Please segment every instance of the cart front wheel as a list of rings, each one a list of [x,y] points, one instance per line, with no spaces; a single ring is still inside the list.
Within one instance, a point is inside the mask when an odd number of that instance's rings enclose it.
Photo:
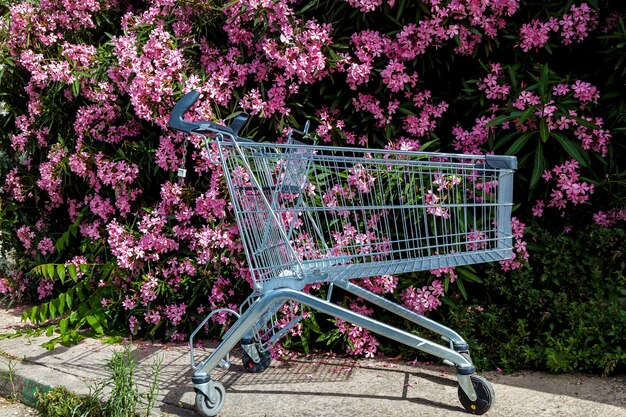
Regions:
[[[260,361],[256,364],[251,357],[244,351],[242,355],[242,363],[246,371],[252,373],[259,373],[263,372],[270,366],[271,362],[271,355],[269,351],[259,352]]]
[[[483,377],[476,375],[472,375],[470,378],[473,386],[477,395],[477,399],[474,401],[471,400],[459,385],[458,392],[459,400],[467,412],[477,415],[481,415],[486,413],[491,408],[495,401],[495,392],[490,382]]]
[[[198,391],[196,392],[195,405],[196,410],[202,417],[213,417],[219,414],[224,405],[225,397],[225,389],[221,383],[214,381],[213,384],[213,399],[209,398],[209,395]]]

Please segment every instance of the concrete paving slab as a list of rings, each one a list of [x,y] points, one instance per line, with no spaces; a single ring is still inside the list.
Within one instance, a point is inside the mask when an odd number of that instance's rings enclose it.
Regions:
[[[243,368],[236,351],[229,371],[216,370],[213,377],[223,383],[227,391],[226,402],[222,413],[223,417],[266,416],[282,417],[301,416],[413,416],[438,417],[467,416],[457,398],[457,384],[453,369],[442,365],[416,364],[385,360],[357,360],[320,355],[303,357],[273,362],[269,369],[260,374],[249,374]],[[609,379],[579,375],[558,376],[535,373],[504,375],[492,372],[483,374],[493,382],[496,394],[495,406],[487,415],[493,417],[528,416],[563,416],[626,417],[626,380],[623,376]],[[108,377],[106,365],[113,352],[122,347],[105,344],[97,340],[86,340],[76,346],[47,350],[40,346],[47,338],[27,338],[0,339],[0,369],[5,374],[0,389],[5,394],[17,393],[27,403],[34,389],[63,385],[80,393],[86,393],[91,385]],[[147,392],[154,377],[153,365],[159,361],[158,395],[155,416],[196,417],[193,407],[195,397],[191,383],[191,374],[187,345],[172,346],[142,342],[132,344],[133,353],[137,359],[136,380],[141,392]],[[18,311],[0,313],[0,332],[20,327]],[[210,353],[210,348],[198,349],[197,357],[201,358]]]

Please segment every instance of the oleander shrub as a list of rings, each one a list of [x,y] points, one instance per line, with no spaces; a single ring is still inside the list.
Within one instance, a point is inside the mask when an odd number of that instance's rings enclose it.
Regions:
[[[523,230],[531,220],[553,231],[580,231],[595,223],[616,230],[624,226],[625,45],[624,6],[619,1],[449,0],[299,0],[186,1],[68,0],[0,1],[0,79],[0,170],[1,293],[37,303],[25,316],[58,336],[50,344],[75,342],[88,334],[131,333],[181,342],[209,310],[222,307],[237,308],[250,291],[250,276],[230,208],[221,169],[197,138],[170,131],[167,126],[168,115],[176,101],[193,88],[203,95],[191,112],[193,118],[227,123],[243,110],[253,116],[243,135],[259,140],[283,142],[291,128],[312,120],[315,140],[322,144],[396,149],[509,154],[520,158],[515,187],[515,256],[499,265],[441,269],[396,277],[384,276],[363,280],[360,284],[422,314],[438,308],[447,292],[467,297],[466,285],[492,279],[494,268],[504,274],[529,274],[526,264],[533,256]],[[312,344],[329,343],[356,355],[374,356],[380,342],[365,330],[306,312],[308,319],[293,329],[287,345],[307,349]],[[216,337],[233,321],[227,314],[218,314],[205,328],[207,336]],[[366,315],[383,314],[339,293],[336,301]],[[178,168],[187,168],[187,178],[177,178]],[[537,245],[537,257],[548,247]]]

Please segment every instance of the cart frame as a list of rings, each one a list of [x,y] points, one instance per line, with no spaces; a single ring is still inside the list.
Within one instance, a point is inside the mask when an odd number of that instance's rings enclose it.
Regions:
[[[458,217],[448,228],[453,229],[477,219],[467,219],[467,212],[482,208],[494,225],[484,243],[485,247],[467,249],[471,245],[446,229],[446,235],[435,228],[419,229],[420,237],[397,237],[395,231],[387,234],[396,238],[389,245],[391,255],[374,251],[370,241],[364,243],[367,256],[354,247],[336,256],[324,241],[329,232],[320,229],[336,227],[341,209],[361,210],[362,219],[371,214],[368,210],[397,210],[395,221],[387,221],[383,228],[392,229],[402,222],[405,235],[413,231],[402,216],[409,210],[396,201],[394,207],[382,205],[365,191],[359,195],[370,204],[352,207],[345,203],[334,208],[314,207],[315,201],[303,198],[305,183],[312,177],[332,177],[331,181],[339,181],[333,170],[378,163],[371,171],[384,176],[385,163],[366,153],[392,154],[388,151],[312,146],[299,143],[283,145],[260,144],[238,136],[246,117],[241,115],[228,127],[209,122],[187,122],[183,116],[199,97],[198,92],[190,92],[176,105],[170,118],[170,126],[183,132],[214,138],[225,174],[242,240],[255,285],[253,293],[238,312],[222,309],[211,312],[190,336],[190,352],[197,411],[204,416],[217,416],[224,405],[225,388],[209,376],[217,366],[228,367],[230,351],[240,342],[251,364],[259,364],[269,348],[302,318],[298,315],[284,328],[277,327],[273,320],[283,306],[296,303],[341,319],[380,335],[435,356],[456,368],[461,402],[468,412],[484,414],[494,402],[493,388],[484,378],[478,377],[470,356],[468,343],[454,330],[353,283],[352,279],[509,259],[513,254],[511,223],[513,174],[518,165],[514,156],[488,156],[395,152],[397,159],[416,157],[434,161],[454,158],[456,164],[442,163],[443,167],[465,170],[469,179],[477,171],[487,171],[495,175],[497,195],[491,202],[467,203],[467,197],[462,196],[463,201],[445,206],[465,212],[465,218]],[[349,310],[329,301],[334,285],[440,336],[447,344],[440,344]],[[238,317],[216,349],[205,359],[196,364],[193,339],[214,314],[227,310]],[[306,259],[308,254],[297,253],[292,244],[296,217],[322,244],[316,253],[327,251],[318,258]],[[328,297],[324,300],[302,290],[311,283],[328,283]],[[315,175],[315,163],[327,170]],[[401,160],[399,166],[421,163]],[[430,243],[436,242],[424,252],[417,252]],[[294,215],[291,220],[284,220],[285,213]],[[280,192],[290,197],[280,201]],[[362,163],[355,155],[366,155]],[[387,164],[396,164],[392,157]],[[406,207],[416,205],[408,201]],[[330,162],[323,158],[335,158]]]

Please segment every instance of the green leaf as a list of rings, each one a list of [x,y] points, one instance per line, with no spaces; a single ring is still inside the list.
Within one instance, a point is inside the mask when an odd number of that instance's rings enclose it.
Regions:
[[[78,285],[74,288],[76,289],[76,294],[78,297],[79,301],[81,301],[81,302],[85,300],[85,294],[84,296],[82,285]]]
[[[474,272],[470,271],[467,267],[458,267],[457,270],[461,276],[468,279],[469,280],[474,282],[481,283],[483,282],[481,278],[477,276]]]
[[[103,334],[104,330],[97,317],[93,315],[90,315],[86,317],[86,319],[91,328],[99,334]]]
[[[78,97],[78,96],[80,92],[80,83],[78,79],[79,78],[75,78],[73,82],[72,81],[71,89],[74,96],[74,97]]]
[[[48,315],[49,305],[50,304],[46,303],[40,306],[39,311],[38,322],[42,322],[46,321],[49,317]]]
[[[45,266],[45,274],[48,278],[53,279],[54,279],[55,275],[55,265],[53,264],[48,264],[46,265]]]
[[[73,264],[71,264],[67,266],[67,270],[70,275],[70,276],[76,283],[77,279],[77,275],[76,266]]]
[[[508,143],[515,138],[518,134],[517,132],[510,132],[505,135],[497,139],[493,147],[494,151],[502,147]]]
[[[542,75],[539,84],[539,90],[541,95],[545,97],[547,86],[548,81],[549,69],[548,64],[544,64],[542,71]]]
[[[57,312],[59,311],[59,300],[57,299],[53,299],[49,304],[49,310],[51,318],[53,318],[57,316]]]
[[[536,110],[537,105],[533,105],[524,111],[520,117],[517,123],[518,126],[521,126]]]
[[[516,117],[509,115],[502,115],[496,117],[487,123],[486,126],[495,126],[503,124],[504,122],[513,120]]]
[[[69,322],[68,318],[63,318],[65,319],[60,320],[59,325],[59,329],[61,334],[66,334],[68,330]]]
[[[66,295],[67,294],[63,293],[59,295],[58,300],[59,301],[58,305],[59,315],[63,315],[66,305]]]
[[[58,264],[56,267],[56,272],[62,284],[65,284],[65,280],[66,274],[65,266],[62,264]]]
[[[509,148],[505,153],[507,155],[516,155],[521,151],[528,141],[528,140],[533,134],[533,132],[526,132],[517,139]]]
[[[38,316],[38,306],[36,306],[24,313],[23,318],[26,317],[32,322],[35,323]]]
[[[467,293],[463,283],[463,281],[462,279],[458,279],[454,282],[456,282],[460,292],[464,299],[467,299]]]
[[[543,146],[541,142],[538,142],[536,146],[534,162],[534,166],[531,178],[530,185],[531,190],[537,186],[538,182],[542,175],[545,168],[544,164],[543,151]]]
[[[68,308],[69,309],[71,310],[73,305],[73,302],[74,288],[70,288],[67,292],[66,294],[65,301]]]
[[[560,133],[552,132],[551,134],[561,145],[566,152],[573,158],[580,163],[581,166],[586,167],[590,161],[588,156],[584,150],[578,145]]]
[[[541,140],[545,143],[548,140],[549,136],[549,129],[546,120],[543,118],[540,119],[539,130]]]

